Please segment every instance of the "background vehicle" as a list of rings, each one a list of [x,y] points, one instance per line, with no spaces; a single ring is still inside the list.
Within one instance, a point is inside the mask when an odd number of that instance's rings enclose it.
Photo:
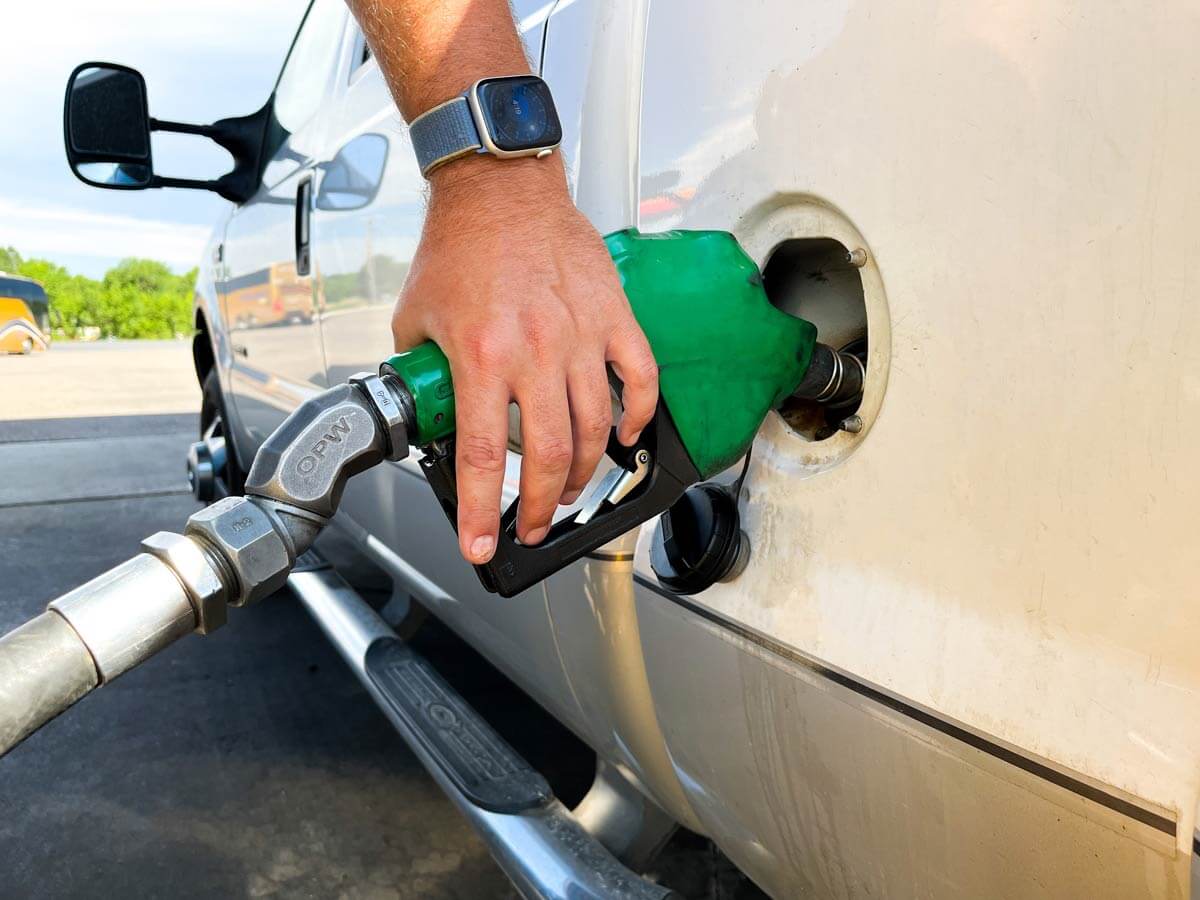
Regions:
[[[529,50],[558,101],[576,202],[600,229],[727,228],[758,258],[775,302],[817,323],[825,342],[868,347],[866,392],[857,423],[831,431],[800,405],[768,420],[755,447],[744,503],[753,561],[741,578],[689,598],[662,589],[647,564],[648,528],[508,602],[482,592],[413,461],[378,467],[350,484],[338,523],[407,590],[598,751],[603,762],[683,825],[709,835],[758,883],[776,896],[1196,896],[1200,877],[1200,611],[1191,594],[1200,551],[1192,537],[1200,485],[1189,470],[1200,430],[1199,318],[1187,295],[1200,196],[1190,152],[1200,115],[1185,85],[1198,74],[1196,15],[1180,5],[1154,11],[1035,3],[1019,8],[657,0],[653,3],[515,3]],[[305,396],[381,361],[392,350],[387,318],[421,228],[423,184],[383,79],[340,0],[315,0],[281,75],[272,110],[287,136],[270,149],[253,192],[215,230],[197,285],[196,373],[214,392],[202,427],[229,437],[236,467]],[[308,308],[271,328],[236,317],[246,279],[293,265]],[[505,500],[515,496],[519,447],[513,447]]]
[[[284,324],[309,323],[312,317],[311,287],[297,276],[295,263],[277,263],[257,272],[250,273],[237,280],[226,281],[225,288],[227,318],[234,328],[239,329]]]
[[[0,272],[0,352],[29,354],[35,350],[47,350],[50,342],[49,302],[45,291],[41,284],[32,279]]]

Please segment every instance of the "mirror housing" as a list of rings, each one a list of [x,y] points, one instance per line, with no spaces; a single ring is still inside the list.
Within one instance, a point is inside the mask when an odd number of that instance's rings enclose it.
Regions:
[[[91,185],[115,189],[141,189],[149,186],[153,176],[149,118],[144,79],[139,72],[128,67],[106,64],[84,64],[73,71],[69,79],[64,114],[65,145],[69,164],[78,178]]]
[[[64,140],[69,167],[82,182],[97,187],[122,190],[170,187],[213,191],[233,203],[245,203],[257,191],[265,159],[287,136],[273,115],[273,98],[252,115],[223,119],[211,125],[194,125],[155,119],[149,115],[144,77],[135,69],[113,63],[87,62],[75,67],[68,80],[64,105]],[[227,150],[234,159],[234,168],[214,181],[163,177],[154,172],[150,136],[152,130],[206,136]]]

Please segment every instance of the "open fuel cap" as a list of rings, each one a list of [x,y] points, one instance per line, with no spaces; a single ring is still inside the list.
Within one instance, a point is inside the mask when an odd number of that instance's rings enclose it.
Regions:
[[[734,579],[745,567],[749,558],[749,540],[740,528],[740,517],[735,498],[725,487],[707,483],[691,487],[658,521],[650,550],[651,567],[661,584],[679,594],[698,594],[716,582]]]

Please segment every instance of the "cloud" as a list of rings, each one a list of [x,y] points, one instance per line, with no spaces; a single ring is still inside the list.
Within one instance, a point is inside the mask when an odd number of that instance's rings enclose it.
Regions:
[[[58,3],[23,3],[5,12],[5,50],[0,56],[0,83],[21,89],[7,91],[6,104],[15,103],[32,111],[44,107],[61,110],[61,96],[68,72],[78,63],[95,59],[126,63],[142,70],[147,77],[152,105],[178,108],[158,111],[158,115],[190,110],[200,115],[209,115],[214,94],[220,98],[217,116],[249,112],[265,99],[305,9],[308,0],[213,0],[180,9],[165,3],[152,8],[140,0],[107,0],[103,3],[74,1]],[[224,109],[233,82],[245,82],[254,95],[246,109]]]
[[[184,50],[189,54],[218,48],[224,52],[253,54],[262,44],[262,36],[274,33],[293,34],[306,5],[306,0],[209,0],[191,9],[173,9],[174,4],[147,5],[143,0],[107,0],[103,3],[87,2],[17,4],[5,13],[5,64],[20,68],[42,66],[64,56],[76,56],[99,50],[157,47]]]
[[[68,256],[119,258],[135,255],[154,259],[185,269],[198,264],[210,231],[207,226],[179,224],[120,215],[99,213],[59,206],[32,206],[0,198],[0,246],[14,245],[23,255],[56,258]]]

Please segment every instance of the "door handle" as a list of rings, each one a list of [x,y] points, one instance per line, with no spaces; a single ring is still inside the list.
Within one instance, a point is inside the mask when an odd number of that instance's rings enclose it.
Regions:
[[[300,181],[297,188],[295,215],[295,229],[296,271],[298,277],[309,276],[311,269],[311,218],[312,196],[312,176],[308,175]]]

